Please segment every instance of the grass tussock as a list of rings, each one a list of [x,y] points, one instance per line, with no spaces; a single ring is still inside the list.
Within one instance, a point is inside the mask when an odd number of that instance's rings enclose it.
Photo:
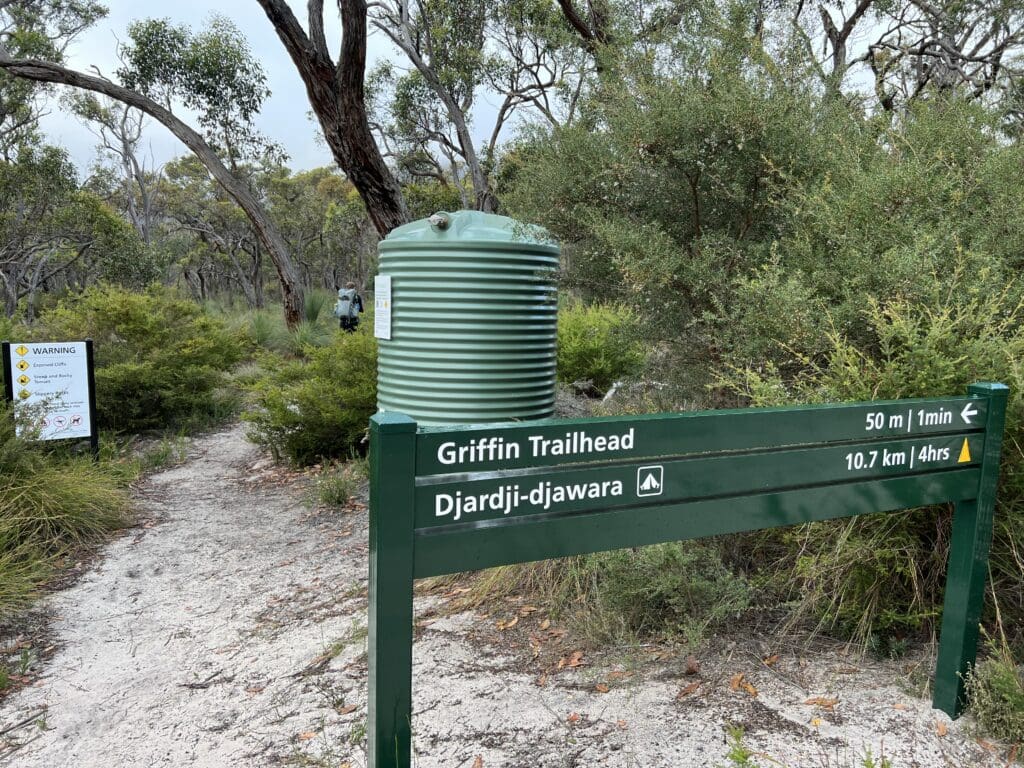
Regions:
[[[5,407],[0,413],[0,614],[23,607],[32,599],[38,587],[49,575],[57,559],[79,548],[97,544],[109,532],[125,525],[129,518],[129,497],[124,487],[131,474],[120,467],[103,462],[95,463],[88,459],[61,457],[16,436],[10,412]]]

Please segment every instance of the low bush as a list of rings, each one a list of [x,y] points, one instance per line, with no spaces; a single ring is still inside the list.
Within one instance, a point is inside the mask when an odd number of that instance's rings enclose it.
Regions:
[[[642,638],[682,640],[695,645],[709,630],[742,613],[750,603],[752,590],[744,578],[734,574],[724,565],[717,541],[682,541],[492,569],[484,574],[469,597],[472,603],[515,592],[525,592],[571,622],[582,635],[593,642],[630,643]]]
[[[0,409],[0,615],[24,605],[30,600],[37,585],[46,578],[56,558],[79,547],[97,542],[108,532],[121,526],[126,522],[129,505],[122,472],[87,459],[62,459],[43,452],[40,447],[16,436],[14,423],[9,408],[5,406]]]
[[[870,303],[863,317],[868,339],[856,342],[835,330],[829,334],[827,349],[816,358],[797,356],[789,367],[800,373],[785,377],[773,366],[731,371],[720,382],[745,395],[751,404],[761,406],[786,404],[938,396],[964,393],[968,383],[999,380],[1010,387],[1000,489],[991,560],[993,584],[1011,626],[1019,626],[1024,614],[1024,572],[1018,555],[1024,523],[1024,457],[1024,378],[1019,361],[1024,358],[1024,305],[1014,284],[990,294],[981,276],[960,274],[950,290],[939,290],[925,300]],[[815,616],[822,625],[867,642],[872,635],[900,634],[931,626],[941,613],[949,539],[949,508],[905,511],[783,529],[744,536],[744,557],[776,574],[778,587],[797,601],[801,611]]]
[[[557,378],[566,383],[588,381],[597,392],[605,392],[615,381],[629,377],[635,377],[640,373],[646,358],[644,347],[639,341],[636,315],[626,307],[607,304],[585,304],[571,300],[559,310],[557,340]]]
[[[995,654],[979,663],[967,678],[966,686],[971,712],[982,732],[991,737],[1016,745],[1024,743],[1024,669],[1016,665],[1006,649],[997,649]]]
[[[376,368],[377,348],[375,338],[364,328],[355,333],[337,333],[331,343],[324,347],[308,349],[308,359],[282,361],[251,387],[254,407],[243,416],[251,424],[250,438],[270,449],[277,458],[286,458],[296,465],[309,465],[326,458],[345,458],[364,451],[363,439],[366,433],[369,418],[376,410]]]
[[[112,287],[98,287],[62,301],[56,308],[41,317],[36,337],[42,339],[94,339],[98,421],[101,428],[130,432],[181,425],[185,422],[215,418],[222,413],[223,398],[214,396],[228,371],[242,356],[241,339],[227,331],[222,321],[205,313],[198,305],[167,289],[152,288],[143,293],[131,293]]]

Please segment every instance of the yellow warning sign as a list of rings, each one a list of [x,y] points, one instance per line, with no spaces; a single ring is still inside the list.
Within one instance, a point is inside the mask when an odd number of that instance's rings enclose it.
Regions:
[[[27,385],[31,380],[29,376],[23,374],[23,375],[19,376],[17,380],[19,384],[23,385]]]
[[[21,345],[16,348],[16,353],[20,356],[25,356],[29,350],[25,345]]]
[[[32,395],[31,394],[28,390],[24,389],[22,389],[18,394],[20,398],[24,400],[28,398]]]
[[[23,371],[27,370],[30,366],[25,360],[21,360],[15,365],[19,370]]]
[[[967,438],[965,438],[958,459],[958,463],[967,463],[972,461]]]

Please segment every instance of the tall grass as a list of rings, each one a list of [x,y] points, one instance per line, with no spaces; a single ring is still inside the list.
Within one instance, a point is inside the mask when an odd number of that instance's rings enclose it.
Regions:
[[[128,518],[129,498],[124,488],[125,475],[114,467],[82,458],[60,458],[17,436],[9,408],[0,409],[0,615],[23,606],[32,598],[37,587],[48,575],[56,559],[78,548],[99,542],[105,534],[125,524]]]

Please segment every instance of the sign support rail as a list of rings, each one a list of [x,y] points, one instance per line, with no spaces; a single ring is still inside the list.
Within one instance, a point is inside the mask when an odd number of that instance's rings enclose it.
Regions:
[[[1001,384],[975,384],[961,397],[820,406],[488,425],[466,428],[421,428],[405,415],[384,412],[371,418],[368,768],[409,768],[411,757],[413,579],[495,566],[952,502],[955,508],[933,705],[956,718],[964,707],[964,677],[974,663],[984,594],[1008,388]]]

